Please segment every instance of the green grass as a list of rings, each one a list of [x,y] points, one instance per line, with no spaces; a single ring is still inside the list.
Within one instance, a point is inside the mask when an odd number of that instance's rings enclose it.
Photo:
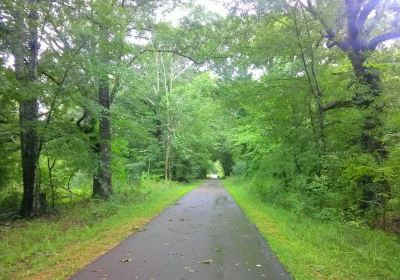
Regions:
[[[130,191],[121,191],[108,201],[98,201],[94,200],[66,205],[60,208],[59,213],[32,220],[22,220],[0,226],[0,279],[64,279],[77,271],[99,255],[113,247],[130,234],[142,226],[172,203],[201,183],[195,182],[191,184],[164,186],[159,183],[152,187],[146,186],[144,192]]]
[[[351,225],[335,222],[323,222],[303,216],[299,216],[277,206],[267,204],[250,192],[246,182],[233,178],[223,181],[228,191],[241,207],[252,222],[257,225],[260,232],[268,241],[274,252],[295,279],[304,279],[308,280],[317,279],[346,279],[357,280],[376,279],[383,280],[400,279],[400,241],[398,236],[393,235],[365,228],[357,228]]]

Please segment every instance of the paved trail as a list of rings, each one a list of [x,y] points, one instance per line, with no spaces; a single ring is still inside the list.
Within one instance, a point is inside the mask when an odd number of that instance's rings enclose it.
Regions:
[[[238,206],[217,180],[210,180],[184,197],[153,220],[146,226],[146,230],[132,235],[116,247],[90,264],[70,279],[93,279],[132,280],[136,279],[145,280],[223,280],[251,280],[256,279],[287,280],[291,278],[276,258],[272,254],[268,246],[255,228],[244,215]]]

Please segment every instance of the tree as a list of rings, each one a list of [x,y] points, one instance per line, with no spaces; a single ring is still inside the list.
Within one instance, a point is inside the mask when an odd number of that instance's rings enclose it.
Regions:
[[[235,1],[231,16],[248,25],[247,41],[241,40],[233,45],[239,55],[235,56],[232,88],[228,87],[227,106],[231,106],[235,122],[231,137],[234,147],[235,171],[246,165],[245,173],[252,178],[256,189],[271,199],[293,207],[304,207],[310,214],[327,205],[334,205],[344,212],[359,208],[360,214],[353,215],[365,217],[374,226],[381,217],[385,225],[387,204],[398,185],[392,179],[392,159],[397,157],[393,149],[393,142],[387,141],[387,129],[385,123],[397,109],[390,100],[393,93],[387,90],[388,82],[390,59],[384,62],[376,60],[387,51],[391,54],[396,48],[390,44],[380,44],[397,37],[398,24],[395,16],[398,12],[396,2],[389,1]],[[347,200],[334,202],[323,198],[331,194]],[[250,80],[253,69],[262,73],[261,77]],[[301,205],[290,202],[291,196],[297,197]],[[355,32],[351,28],[355,25],[360,30]]]
[[[38,170],[38,162],[40,155],[39,138],[37,128],[39,117],[39,111],[38,90],[40,90],[37,85],[38,71],[37,71],[39,51],[38,31],[40,11],[37,1],[32,0],[25,2],[21,2],[16,5],[11,5],[7,6],[9,14],[12,19],[13,23],[5,27],[7,30],[10,41],[10,48],[14,57],[14,61],[15,77],[18,85],[19,103],[20,143],[22,166],[23,195],[20,210],[20,215],[24,217],[30,217],[35,216],[39,213],[40,207],[39,203]]]
[[[320,22],[324,31],[323,35],[326,40],[326,44],[328,48],[337,47],[345,53],[350,61],[358,84],[353,97],[351,101],[335,101],[324,107],[325,111],[340,107],[356,106],[362,108],[370,108],[372,109],[366,118],[364,125],[364,131],[361,137],[361,144],[364,149],[370,153],[382,157],[386,157],[387,152],[383,145],[382,141],[374,134],[373,130],[380,126],[379,113],[383,110],[382,105],[376,103],[376,99],[380,96],[382,91],[379,70],[367,65],[368,58],[375,52],[379,45],[388,40],[400,38],[400,26],[398,21],[399,9],[397,1],[382,1],[378,0],[360,1],[356,1],[346,0],[342,2],[334,1],[336,8],[336,18],[344,16],[345,24],[341,23],[336,19],[337,24],[332,24],[332,19],[328,18],[324,13],[324,9],[327,4],[319,3],[313,4],[312,0],[308,0],[306,5],[302,4],[309,13]]]

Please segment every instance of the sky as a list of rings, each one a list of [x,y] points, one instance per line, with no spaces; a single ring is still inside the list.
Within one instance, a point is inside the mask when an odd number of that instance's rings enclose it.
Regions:
[[[197,1],[193,1],[198,5],[201,5],[205,7],[207,9],[213,12],[217,13],[222,16],[223,16],[227,15],[228,11],[223,5],[232,1],[222,0],[195,0]]]
[[[228,11],[224,6],[224,4],[231,2],[227,0],[195,0],[192,2],[196,5],[202,6],[207,10],[218,14],[222,16],[226,16],[228,12]],[[190,13],[190,10],[179,7],[172,11],[172,12],[165,15],[162,15],[162,11],[161,10],[158,16],[160,21],[166,21],[172,23],[173,25],[177,25],[180,19],[181,19],[186,16]]]

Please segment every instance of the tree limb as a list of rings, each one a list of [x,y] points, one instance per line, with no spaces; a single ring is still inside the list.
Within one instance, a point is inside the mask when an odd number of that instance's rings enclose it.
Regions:
[[[300,1],[299,3],[315,17],[320,22],[324,29],[325,30],[327,39],[333,40],[336,36],[336,32],[330,27],[326,20],[322,17],[320,13],[314,5],[313,5],[311,0],[307,0],[307,5],[305,5]]]
[[[179,56],[187,59],[191,61],[195,64],[197,65],[201,65],[205,63],[209,60],[214,59],[224,59],[228,57],[226,56],[208,56],[201,60],[197,60],[197,59],[187,54],[182,53],[180,50],[166,49],[155,50],[153,49],[145,49],[150,52],[163,53],[170,53],[175,54]]]
[[[398,31],[390,32],[385,34],[379,35],[370,40],[367,47],[370,50],[375,50],[378,45],[383,42],[388,40],[400,38],[400,30],[396,30]]]
[[[322,34],[324,35],[322,36],[328,40],[327,44],[326,44],[328,48],[332,48],[335,46],[337,46],[344,51],[346,51],[350,48],[348,43],[344,41],[340,41],[336,40],[336,32],[328,23],[314,5],[313,5],[311,0],[307,0],[307,5],[306,5],[300,1],[298,3],[310,13],[315,19],[319,21],[323,28],[326,34]]]
[[[359,28],[362,29],[364,25],[366,20],[370,14],[376,7],[379,4],[380,0],[372,0],[368,1],[361,10],[359,14],[358,19]]]
[[[50,80],[54,82],[57,86],[61,86],[60,80],[59,82],[54,76],[53,76],[49,73],[43,70],[40,70],[40,74],[41,74],[45,76]]]
[[[156,49],[145,49],[150,52],[163,53],[172,53],[190,60],[195,64],[198,65],[204,64],[209,58],[205,58],[204,60],[197,60],[189,55],[182,53],[178,50],[168,49],[164,49],[160,50]]]
[[[120,85],[120,77],[117,77],[115,81],[114,87],[112,88],[110,96],[110,103],[113,103],[116,95],[119,89]]]
[[[348,36],[351,40],[355,40],[359,37],[360,31],[360,27],[358,23],[358,19],[357,17],[360,10],[360,6],[359,2],[351,0],[345,0],[346,14],[347,19],[346,20],[347,22]]]
[[[335,121],[328,123],[324,125],[324,128],[326,128],[335,124],[342,123],[344,123],[340,120],[336,120],[338,121]]]
[[[354,106],[354,102],[351,100],[338,100],[329,103],[321,107],[324,112],[334,109],[339,108],[349,108]]]
[[[82,129],[81,124],[81,123],[88,115],[88,111],[85,109],[83,114],[76,122],[77,127],[81,129]]]

